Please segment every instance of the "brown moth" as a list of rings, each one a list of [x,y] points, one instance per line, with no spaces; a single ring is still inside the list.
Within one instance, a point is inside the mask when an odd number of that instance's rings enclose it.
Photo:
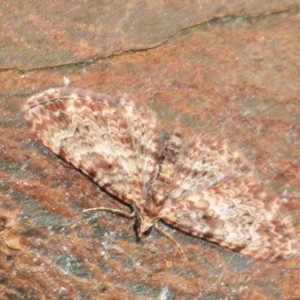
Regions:
[[[24,116],[30,130],[43,145],[86,175],[100,186],[103,190],[130,205],[133,211],[132,215],[122,214],[137,220],[137,231],[139,238],[149,229],[154,227],[162,234],[169,236],[157,226],[157,222],[161,221],[190,235],[205,239],[242,254],[255,258],[274,259],[279,257],[288,258],[295,254],[295,240],[292,236],[293,229],[288,219],[283,219],[278,212],[277,202],[265,193],[262,183],[254,176],[254,172],[242,153],[228,146],[226,141],[203,135],[196,135],[183,139],[179,133],[162,134],[161,127],[154,113],[149,109],[137,106],[125,96],[115,100],[108,96],[78,89],[59,88],[47,90],[28,99],[23,108]]]

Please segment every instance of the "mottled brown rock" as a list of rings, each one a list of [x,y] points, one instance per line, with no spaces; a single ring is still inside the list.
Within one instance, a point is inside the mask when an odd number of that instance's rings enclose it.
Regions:
[[[1,5],[2,39],[1,66],[8,69],[0,74],[0,298],[63,299],[177,299],[183,298],[276,299],[299,299],[299,257],[271,264],[246,258],[172,230],[167,230],[185,248],[189,261],[185,262],[171,243],[154,232],[138,244],[132,233],[132,222],[104,212],[93,216],[82,212],[82,208],[115,203],[86,178],[71,168],[31,139],[22,117],[21,108],[24,101],[36,92],[62,85],[69,80],[71,85],[113,95],[126,93],[133,94],[139,103],[152,107],[166,126],[224,136],[241,148],[258,171],[261,178],[281,198],[281,209],[292,217],[296,230],[300,232],[299,201],[300,197],[299,152],[300,130],[299,40],[300,20],[296,10],[272,15],[274,3],[286,3],[275,0],[262,17],[241,17],[214,20],[183,31],[174,36],[165,34],[166,43],[154,49],[147,49],[154,39],[145,35],[143,40],[145,51],[133,51],[87,64],[77,65],[68,63],[84,59],[89,55],[120,52],[132,48],[132,39],[118,36],[112,46],[107,41],[99,50],[102,38],[93,24],[99,22],[98,14],[85,16],[85,27],[79,14],[88,11],[74,2],[54,4],[59,13],[55,14],[43,2],[8,2]],[[21,73],[13,67],[25,69],[39,67],[43,70]],[[185,3],[186,8],[195,11],[200,7],[196,4]],[[174,3],[170,1],[160,5],[167,10]],[[270,2],[264,1],[252,6],[257,9]],[[158,2],[153,12],[164,13]],[[173,32],[183,28],[177,20]],[[80,3],[94,9],[91,1]],[[65,63],[70,65],[59,68],[49,68]],[[107,16],[120,12],[115,9],[108,12]],[[141,5],[136,8],[138,12],[145,7]],[[122,204],[115,204],[115,208],[123,208]],[[54,39],[52,29],[58,31]],[[237,5],[236,11],[245,12]],[[90,29],[91,37],[85,34]]]
[[[265,1],[255,0],[248,1],[236,0],[227,1],[223,0],[188,0],[162,1],[136,0],[120,2],[119,0],[109,1],[105,3],[96,0],[82,1],[70,1],[62,2],[57,0],[46,3],[32,0],[24,2],[7,1],[0,4],[1,18],[0,23],[1,27],[0,38],[2,42],[0,61],[0,69],[9,69],[16,68],[24,70],[43,69],[46,65],[50,67],[67,65],[77,63],[87,65],[98,59],[128,51],[156,47],[168,41],[168,39],[184,29],[218,18],[246,15],[253,17],[284,11],[299,7],[300,0],[269,0]]]

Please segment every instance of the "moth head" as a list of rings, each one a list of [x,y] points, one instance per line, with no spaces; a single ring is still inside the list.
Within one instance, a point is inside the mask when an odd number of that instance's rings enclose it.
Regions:
[[[135,225],[139,239],[140,238],[145,234],[147,234],[150,232],[156,221],[156,220],[146,215],[138,215],[136,219],[136,223]]]

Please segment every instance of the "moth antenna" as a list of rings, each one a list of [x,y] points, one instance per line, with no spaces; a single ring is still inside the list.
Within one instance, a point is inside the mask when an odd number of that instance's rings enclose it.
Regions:
[[[172,236],[162,229],[157,226],[157,222],[156,224],[155,222],[154,227],[157,231],[159,233],[163,236],[165,237],[173,243],[179,250],[182,255],[187,262],[188,260],[186,256],[184,251],[181,246]]]

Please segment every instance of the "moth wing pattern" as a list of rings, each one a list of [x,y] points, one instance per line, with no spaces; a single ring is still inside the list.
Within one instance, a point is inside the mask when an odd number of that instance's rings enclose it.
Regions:
[[[53,152],[80,170],[108,192],[129,204],[139,205],[141,200],[145,198],[142,194],[157,168],[157,158],[160,152],[161,144],[157,132],[159,126],[153,112],[142,108],[138,110],[132,102],[125,95],[120,99],[115,100],[106,95],[98,94],[79,89],[59,88],[45,91],[30,98],[23,107],[25,118],[32,132],[40,142]]]
[[[241,152],[228,147],[226,141],[213,139],[205,136],[197,136],[197,138],[186,141],[178,151],[179,152],[169,196],[161,213],[161,220],[168,225],[194,236],[205,239],[250,257],[274,260],[276,258],[288,258],[295,254],[295,233],[290,219],[279,214],[276,199],[273,199],[265,193],[265,187],[255,178],[253,170]]]
[[[122,105],[120,112],[127,128],[127,135],[129,139],[133,150],[134,158],[138,171],[138,175],[140,180],[142,196],[139,200],[140,204],[144,205],[147,198],[148,189],[152,178],[156,176],[159,166],[159,159],[164,146],[160,132],[160,125],[153,111],[150,110],[141,106],[137,108],[132,101],[128,101],[126,96],[121,99]]]
[[[31,131],[41,143],[54,153],[84,173],[107,192],[133,207],[140,225],[137,233],[141,236],[159,220],[193,236],[206,239],[227,248],[255,258],[274,259],[278,257],[287,258],[299,251],[299,244],[290,220],[278,212],[277,199],[267,192],[264,185],[258,180],[254,170],[241,152],[228,145],[225,140],[203,135],[195,135],[184,139],[178,131],[168,135],[161,135],[161,127],[154,113],[149,109],[137,106],[126,96],[114,99],[109,96],[79,89],[59,88],[47,90],[28,99],[23,108],[25,119]]]

